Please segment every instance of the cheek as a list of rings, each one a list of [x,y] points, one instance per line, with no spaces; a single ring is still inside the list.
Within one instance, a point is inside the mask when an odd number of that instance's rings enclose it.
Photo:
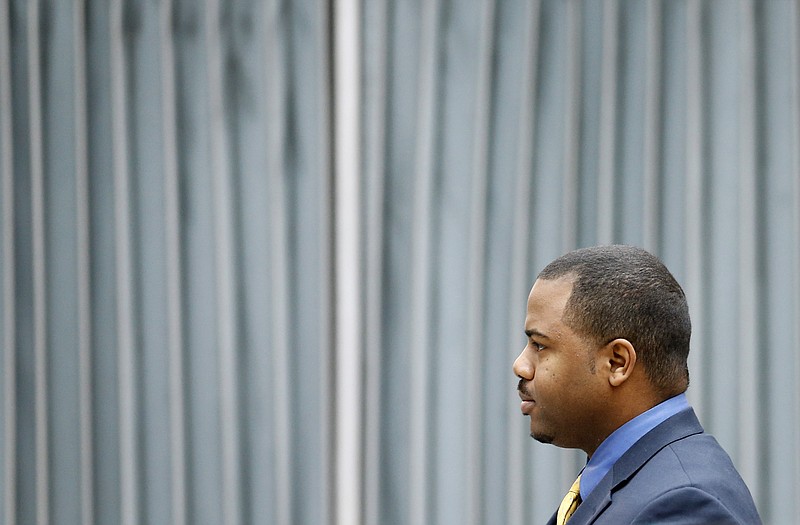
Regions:
[[[557,366],[540,365],[533,380],[533,390],[541,395],[541,402],[551,402],[562,397],[568,396],[568,392],[565,392],[564,389],[567,383],[563,381],[564,374],[559,373]]]
[[[537,367],[536,375],[543,381],[550,383],[558,379],[559,374],[558,371],[558,362],[553,363],[550,359],[546,360],[542,360]]]

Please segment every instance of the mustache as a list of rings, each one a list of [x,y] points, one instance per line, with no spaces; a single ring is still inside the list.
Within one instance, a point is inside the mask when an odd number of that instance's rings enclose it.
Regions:
[[[518,383],[517,388],[518,392],[522,393],[527,395],[528,393],[527,388],[526,390],[525,385],[526,381],[524,379],[520,379]]]
[[[528,390],[527,386],[529,385],[530,381],[524,379],[520,379],[518,383],[517,388],[520,398],[524,401],[533,401],[534,399],[533,393]]]

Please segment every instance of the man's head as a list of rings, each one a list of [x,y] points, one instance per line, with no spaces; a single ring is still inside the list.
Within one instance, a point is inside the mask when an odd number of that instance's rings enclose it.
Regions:
[[[581,448],[590,453],[611,432],[632,417],[661,401],[684,391],[688,385],[687,359],[691,328],[685,295],[673,276],[657,258],[642,249],[625,246],[601,246],[572,251],[555,260],[541,271],[529,297],[525,329],[529,341],[514,365],[515,374],[520,377],[520,394],[523,399],[522,411],[531,416],[531,433],[537,439],[561,446]]]
[[[685,294],[671,273],[656,257],[642,249],[629,246],[613,245],[586,248],[567,253],[550,263],[540,273],[537,279],[546,280],[570,277],[574,288],[565,309],[565,322],[579,333],[601,344],[617,338],[627,339],[634,347],[645,372],[655,388],[666,399],[686,390],[689,379],[687,363],[691,331],[691,324]]]

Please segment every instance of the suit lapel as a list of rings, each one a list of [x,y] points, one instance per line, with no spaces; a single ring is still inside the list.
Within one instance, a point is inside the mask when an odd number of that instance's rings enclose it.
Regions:
[[[698,420],[693,410],[689,408],[676,414],[654,428],[633,445],[614,465],[612,469],[613,479],[612,491],[616,489],[619,485],[629,479],[651,458],[659,451],[670,444],[691,435],[702,433],[703,429]]]

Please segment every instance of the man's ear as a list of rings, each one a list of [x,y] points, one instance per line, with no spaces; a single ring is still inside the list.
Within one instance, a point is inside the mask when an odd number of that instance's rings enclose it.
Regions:
[[[636,365],[637,357],[635,349],[628,339],[618,338],[607,344],[606,351],[610,368],[609,373],[609,383],[613,386],[620,386],[631,376]]]

